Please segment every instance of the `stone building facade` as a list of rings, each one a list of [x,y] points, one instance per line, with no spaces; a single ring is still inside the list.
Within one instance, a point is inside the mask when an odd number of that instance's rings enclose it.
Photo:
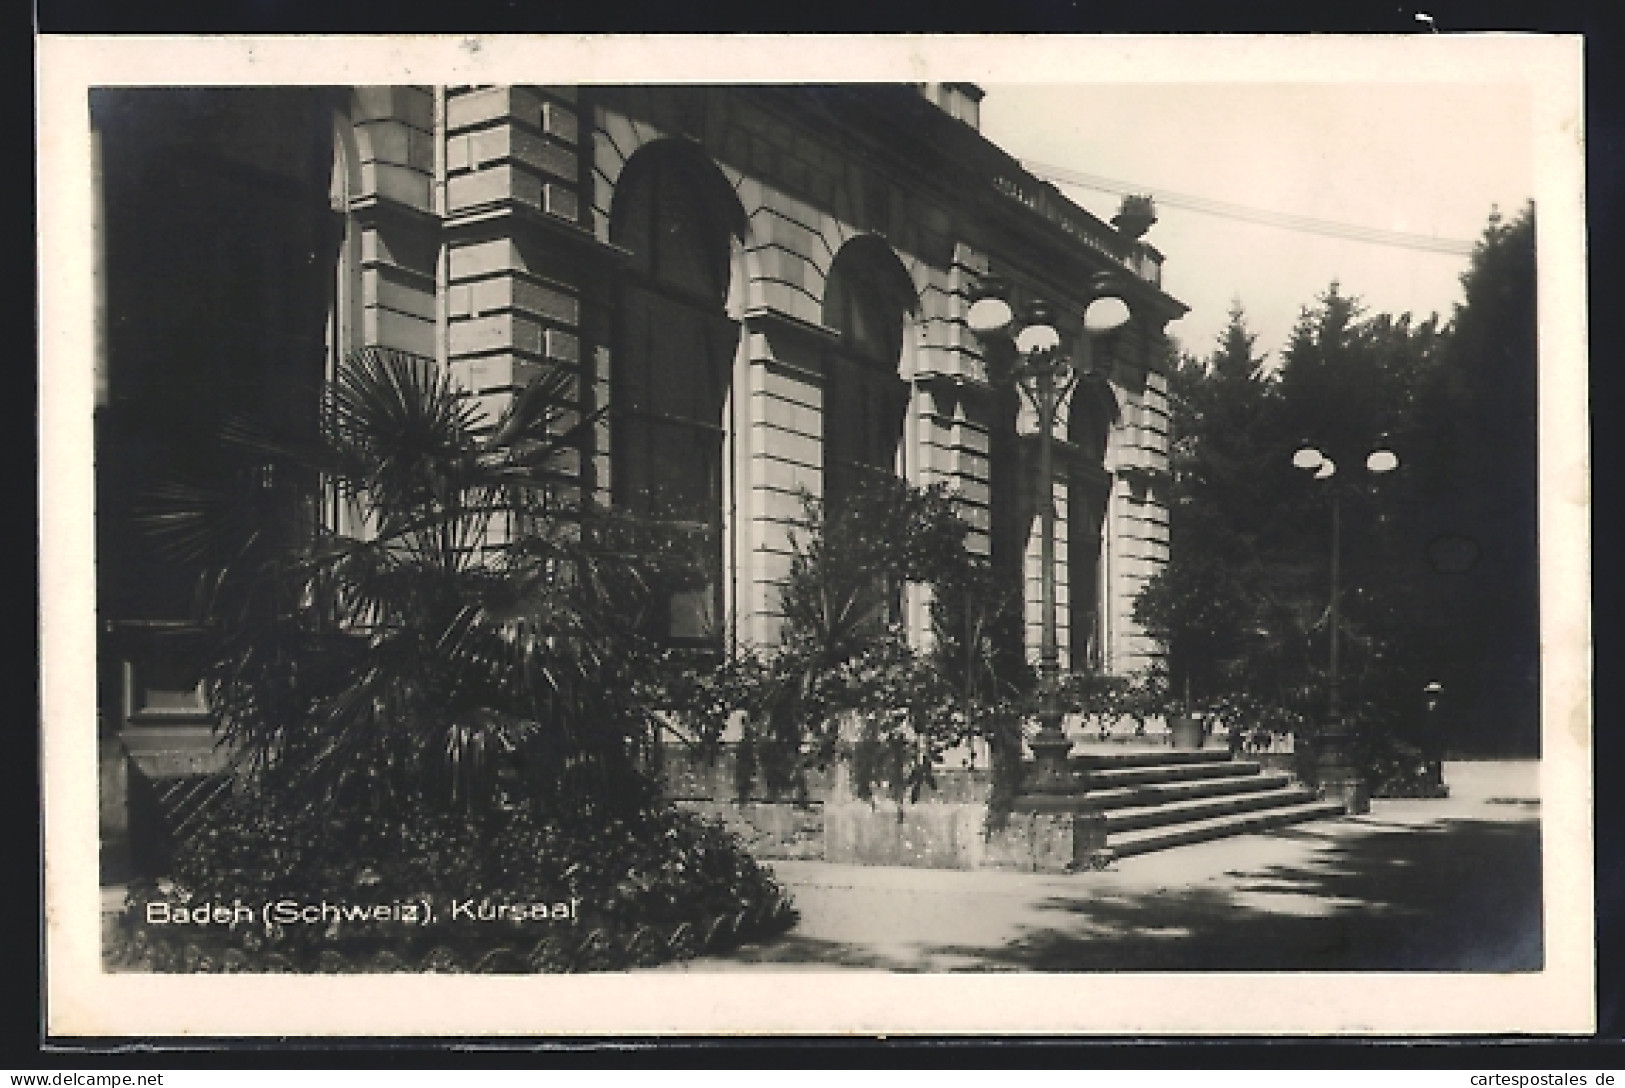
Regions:
[[[1063,667],[1132,674],[1162,651],[1131,619],[1133,597],[1168,555],[1167,516],[1159,481],[1168,456],[1163,327],[1185,309],[1160,288],[1161,255],[1149,244],[1074,205],[977,132],[978,88],[964,84],[864,86],[423,86],[98,92],[92,110],[100,164],[99,249],[104,287],[98,376],[99,505],[105,738],[122,738],[138,769],[161,778],[208,762],[175,739],[206,715],[163,647],[185,638],[185,586],[129,544],[128,501],[138,478],[203,454],[200,422],[246,403],[302,426],[315,385],[343,353],[372,344],[436,357],[493,412],[545,366],[572,369],[577,411],[607,409],[572,481],[582,499],[631,507],[662,503],[704,528],[713,549],[711,575],[672,592],[663,621],[673,641],[773,640],[803,492],[835,499],[871,472],[950,486],[974,530],[969,545],[1028,586],[1028,646],[1039,643],[1035,415],[1000,370],[1010,362],[965,325],[971,290],[989,272],[1055,307],[1066,350],[1076,352],[1092,282],[1106,272],[1134,315],[1123,330],[1094,339],[1093,365],[1061,410],[1055,436],[1059,631]],[[924,632],[924,601],[908,601],[909,624]]]

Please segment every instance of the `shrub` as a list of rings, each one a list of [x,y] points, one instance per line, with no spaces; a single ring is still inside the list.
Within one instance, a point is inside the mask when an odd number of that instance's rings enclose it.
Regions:
[[[848,759],[855,795],[870,799],[879,789],[896,801],[916,801],[935,784],[934,771],[947,750],[975,737],[987,742],[993,754],[995,824],[1014,796],[1020,778],[1020,720],[1031,708],[1032,670],[1024,658],[1020,583],[1006,584],[964,546],[969,526],[956,512],[956,500],[941,486],[916,488],[897,478],[869,479],[837,505],[805,496],[805,521],[792,542],[793,554],[783,597],[784,620],[778,645],[759,649],[736,647],[709,671],[651,671],[649,700],[664,706],[685,738],[714,752],[726,722],[742,711],[744,730],[736,764],[736,791],[742,799],[759,783],[769,796],[804,797],[806,771],[826,767],[838,756]],[[906,583],[929,586],[932,637],[929,650],[908,646],[896,612]]]
[[[197,619],[205,640],[204,684],[234,762],[210,805],[192,810],[172,866],[175,903],[321,904],[385,907],[386,918],[237,928],[224,943],[235,959],[259,953],[305,968],[381,956],[508,970],[525,961],[510,943],[527,932],[451,916],[453,903],[578,903],[583,937],[542,938],[531,950],[532,965],[613,966],[659,958],[653,927],[670,927],[671,948],[698,948],[694,925],[727,939],[789,918],[785,897],[730,838],[662,805],[638,760],[650,737],[651,714],[636,680],[648,671],[650,587],[693,566],[692,533],[585,504],[568,480],[596,418],[576,413],[569,369],[544,371],[493,420],[430,358],[370,348],[346,360],[325,390],[316,433],[287,435],[235,420],[222,431],[221,471],[206,479],[155,484],[143,522],[171,558],[198,571]],[[132,903],[131,941],[155,947],[174,943],[144,921],[149,888]],[[424,924],[406,928],[394,913],[404,904],[427,904]]]
[[[567,406],[572,374],[559,368],[540,375],[493,422],[431,359],[370,348],[346,360],[325,390],[318,433],[302,438],[269,433],[252,422],[232,421],[222,432],[221,461],[242,466],[214,483],[171,481],[155,484],[144,523],[167,555],[198,571],[197,621],[204,634],[204,682],[224,739],[239,756],[238,773],[268,791],[333,808],[465,811],[524,795],[604,797],[636,784],[629,758],[647,732],[646,714],[628,695],[648,649],[639,632],[651,580],[682,560],[681,548],[655,525],[583,506],[561,482],[592,423]],[[341,512],[314,517],[318,498]]]
[[[465,970],[610,970],[694,954],[706,947],[697,935],[720,930],[731,941],[778,932],[794,921],[786,894],[722,828],[653,799],[633,813],[547,812],[533,803],[466,816],[427,809],[407,817],[354,812],[325,814],[246,794],[226,804],[176,852],[171,885],[133,887],[113,960],[150,969],[188,969],[186,948],[209,965],[233,962],[250,969],[280,963],[293,970],[324,970],[323,964],[391,970],[456,965]],[[232,925],[149,924],[148,903],[172,916],[176,908],[247,906],[255,919]],[[542,905],[547,919],[495,917],[500,906]]]
[[[1372,797],[1388,798],[1440,797],[1449,794],[1429,766],[1436,766],[1424,747],[1410,739],[1380,730],[1363,730],[1356,736],[1355,757],[1369,783]]]

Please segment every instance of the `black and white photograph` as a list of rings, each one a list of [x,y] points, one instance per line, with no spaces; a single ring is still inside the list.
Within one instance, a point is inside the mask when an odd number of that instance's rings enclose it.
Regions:
[[[1411,38],[41,39],[43,721],[50,1024],[75,1035],[446,1035],[720,1032],[1566,1033],[1592,1030],[1591,756],[1580,48],[1573,38],[1421,35]]]

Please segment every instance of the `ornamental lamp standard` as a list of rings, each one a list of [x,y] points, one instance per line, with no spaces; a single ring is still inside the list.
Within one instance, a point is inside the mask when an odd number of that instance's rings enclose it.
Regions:
[[[1423,786],[1434,796],[1448,796],[1448,791],[1442,777],[1443,738],[1438,717],[1438,712],[1444,689],[1438,680],[1430,680],[1423,689],[1425,711],[1420,745],[1425,763]]]
[[[1039,730],[1029,743],[1038,766],[1027,791],[1040,794],[1075,793],[1076,783],[1066,761],[1071,745],[1063,731],[1059,686],[1054,539],[1056,518],[1053,475],[1053,433],[1059,408],[1081,374],[1092,373],[1092,337],[1120,328],[1132,314],[1122,298],[1108,293],[1113,279],[1104,273],[1091,282],[1091,297],[1083,313],[1079,366],[1075,370],[1061,348],[1061,336],[1053,321],[1051,306],[1040,300],[1030,302],[1018,323],[1007,283],[995,276],[982,276],[973,294],[966,321],[973,332],[984,339],[1005,338],[1012,340],[1018,357],[1010,375],[1032,404],[1038,416],[1040,505],[1041,631],[1039,671]]]
[[[1329,645],[1327,717],[1318,758],[1321,792],[1330,799],[1340,800],[1351,815],[1369,811],[1369,792],[1351,758],[1349,740],[1341,710],[1340,663],[1341,500],[1344,487],[1353,485],[1336,480],[1337,466],[1334,460],[1315,446],[1306,443],[1294,453],[1291,462],[1295,468],[1312,473],[1313,479],[1326,481],[1331,494],[1332,514],[1330,569]],[[1387,447],[1386,438],[1380,438],[1365,459],[1365,468],[1372,476],[1381,476],[1396,470],[1400,463],[1397,454]]]

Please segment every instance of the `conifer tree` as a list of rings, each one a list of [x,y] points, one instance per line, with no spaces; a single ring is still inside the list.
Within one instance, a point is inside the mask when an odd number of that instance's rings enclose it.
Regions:
[[[1538,739],[1538,573],[1536,527],[1536,377],[1534,222],[1532,206],[1510,221],[1493,214],[1462,281],[1465,297],[1443,329],[1436,316],[1370,314],[1335,281],[1302,311],[1274,373],[1258,358],[1239,306],[1206,360],[1183,357],[1172,370],[1172,558],[1137,603],[1140,620],[1167,635],[1176,688],[1188,682],[1197,698],[1238,693],[1290,707],[1314,722],[1325,714],[1330,624],[1331,488],[1341,503],[1340,621],[1342,706],[1374,746],[1403,742],[1419,723],[1427,682],[1445,685],[1444,723],[1455,749],[1533,753]],[[1333,481],[1313,480],[1290,466],[1293,452],[1307,442],[1330,456],[1338,467]],[[1399,454],[1400,470],[1379,476],[1366,472],[1366,456],[1381,444]]]
[[[1462,280],[1464,294],[1438,353],[1438,365],[1421,384],[1413,423],[1418,498],[1407,542],[1416,557],[1431,677],[1446,686],[1443,707],[1454,745],[1466,749],[1533,754],[1538,750],[1539,688],[1539,596],[1537,476],[1537,343],[1535,211],[1531,203],[1509,220],[1493,211]]]
[[[1274,390],[1238,302],[1214,351],[1205,361],[1184,354],[1172,371],[1170,386],[1172,441],[1171,559],[1136,603],[1140,621],[1164,633],[1169,642],[1172,678],[1176,689],[1202,699],[1238,685],[1249,670],[1246,649],[1270,607],[1269,574],[1261,546],[1271,520],[1260,515],[1270,502],[1267,478]]]

